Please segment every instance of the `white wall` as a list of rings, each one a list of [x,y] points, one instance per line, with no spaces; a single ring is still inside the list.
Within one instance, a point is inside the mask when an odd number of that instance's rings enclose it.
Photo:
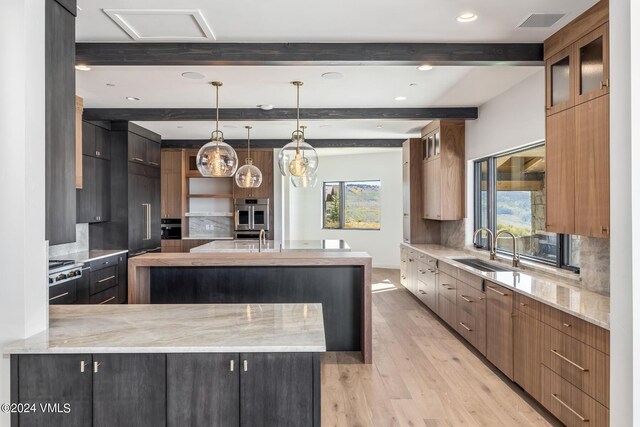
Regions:
[[[289,235],[291,240],[320,239],[343,239],[350,245],[353,251],[363,251],[372,255],[374,267],[387,268],[399,268],[399,245],[402,240],[402,153],[400,148],[388,150],[384,153],[336,155],[321,157],[318,172],[319,181],[316,188],[300,189],[290,187],[289,192],[289,216],[284,218],[284,224],[290,226]],[[328,181],[348,181],[351,180],[381,180],[381,231],[357,230],[322,230],[322,183]]]
[[[611,0],[610,5],[610,70],[611,76],[610,105],[610,136],[611,234],[610,238],[611,264],[611,426],[640,426],[640,291],[640,182],[640,171],[637,166],[640,155],[640,87],[637,79],[640,74],[640,6],[637,0]]]
[[[545,94],[544,70],[541,66],[540,71],[525,80],[497,97],[479,107],[478,119],[474,121],[467,121],[465,128],[465,153],[467,161],[466,187],[466,218],[473,218],[474,196],[473,183],[473,160],[531,144],[545,139]],[[465,221],[465,245],[471,245],[474,225],[473,221]]]
[[[0,156],[2,162],[0,169],[0,200],[6,201],[0,212],[0,269],[3,275],[0,287],[0,348],[10,341],[26,337],[46,328],[48,314],[47,285],[47,253],[44,237],[45,207],[44,185],[45,181],[44,163],[44,27],[44,0],[15,0],[3,3],[3,9],[0,15],[0,57],[12,59],[0,61]],[[0,367],[0,403],[9,402],[9,359],[3,357]],[[9,414],[0,413],[0,426],[9,426]]]

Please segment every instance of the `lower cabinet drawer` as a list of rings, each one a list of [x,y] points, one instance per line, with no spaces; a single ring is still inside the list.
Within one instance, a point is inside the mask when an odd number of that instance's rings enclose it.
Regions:
[[[72,304],[76,302],[77,298],[77,280],[72,280],[65,283],[49,287],[49,304]]]
[[[447,274],[440,272],[438,282],[438,294],[441,295],[455,305],[456,301],[456,294],[457,280]]]
[[[609,356],[557,330],[546,324],[544,328],[543,353],[543,363],[553,371],[593,398],[606,407],[609,407]]]
[[[418,298],[430,309],[435,312],[437,312],[437,299],[436,288],[435,283],[426,283],[422,281],[418,281]]]
[[[438,296],[437,311],[438,315],[450,326],[456,330],[456,308],[455,303],[451,302],[450,300],[440,293]]]
[[[90,271],[90,283],[89,287],[90,291],[90,295],[98,293],[115,286],[118,284],[117,275],[117,266],[112,266],[95,271]]]
[[[543,307],[541,303],[537,301],[527,297],[519,293],[515,293],[514,296],[515,305],[515,309],[537,320],[541,320],[541,314]]]
[[[118,303],[117,299],[118,295],[118,287],[115,286],[103,291],[90,296],[89,301],[90,304],[116,304]]]
[[[456,319],[457,323],[455,328],[458,332],[462,336],[479,351],[484,355],[486,352],[486,335],[485,316],[475,316],[464,309],[460,300],[457,305]]]
[[[580,426],[585,427],[591,426],[596,427],[609,427],[609,410],[573,385],[543,365],[542,372],[541,403],[554,415],[568,427],[576,427]]]

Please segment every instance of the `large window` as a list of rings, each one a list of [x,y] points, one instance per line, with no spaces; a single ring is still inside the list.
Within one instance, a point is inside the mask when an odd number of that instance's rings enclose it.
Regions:
[[[481,160],[475,163],[475,228],[486,227],[495,232],[506,229],[515,235],[518,252],[523,257],[562,267],[579,268],[579,238],[546,232],[545,161],[545,148],[543,143],[523,149]],[[498,240],[496,250],[508,254],[513,253],[513,240],[508,234],[502,234]],[[488,238],[484,234],[477,245],[488,249]]]
[[[323,186],[323,227],[329,229],[350,229],[379,230],[381,214],[380,189],[380,181],[342,181],[338,182],[325,182]]]

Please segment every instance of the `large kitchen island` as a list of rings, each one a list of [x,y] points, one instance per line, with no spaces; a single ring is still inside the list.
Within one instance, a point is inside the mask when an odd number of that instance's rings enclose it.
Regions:
[[[236,304],[313,303],[322,304],[327,351],[361,352],[363,363],[372,363],[371,296],[371,258],[367,253],[344,250],[305,250],[283,251],[276,250],[259,252],[245,251],[178,253],[151,253],[129,259],[129,304]]]

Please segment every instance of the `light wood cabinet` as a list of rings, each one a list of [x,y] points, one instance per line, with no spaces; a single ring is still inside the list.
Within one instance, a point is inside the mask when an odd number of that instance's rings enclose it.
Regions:
[[[609,171],[609,94],[578,105],[576,109],[576,175],[575,198],[575,234],[596,237],[609,237],[609,231],[610,184]]]
[[[608,24],[604,24],[591,32],[577,41],[574,46],[576,59],[574,90],[576,98],[576,104],[580,104],[609,93],[609,47]]]
[[[571,108],[547,117],[546,126],[546,230],[550,232],[575,234],[575,182],[576,144],[575,109]]]
[[[182,218],[184,211],[183,205],[184,195],[183,189],[184,185],[183,178],[183,165],[184,163],[182,150],[162,150],[161,157],[161,217],[177,219]]]
[[[251,150],[251,157],[255,166],[259,168],[262,173],[263,180],[261,186],[257,188],[243,188],[238,186],[234,178],[233,189],[234,198],[273,198],[273,173],[274,169],[273,156],[273,150],[263,149]],[[236,150],[238,157],[239,167],[245,164],[247,154],[247,150]]]
[[[180,239],[165,239],[161,241],[161,249],[162,253],[179,253],[183,252],[183,241]]]
[[[422,200],[423,196],[422,183],[422,143],[421,139],[414,138],[408,140],[403,143],[403,243],[426,243],[426,227],[422,217]]]
[[[513,338],[514,334],[513,315],[513,305],[514,301],[513,292],[505,288],[487,281],[485,288],[486,290],[486,358],[499,369],[509,378],[513,380],[514,358],[514,347]]]
[[[528,393],[537,400],[541,401],[541,377],[540,373],[542,360],[542,354],[543,326],[542,322],[520,310],[516,308],[514,320],[514,363],[513,380],[523,388]],[[520,301],[526,305],[527,302]]]
[[[575,74],[576,70],[575,63],[575,47],[572,45],[566,47],[545,61],[546,93],[546,107],[547,115],[551,115],[572,107],[575,105]]]
[[[465,130],[464,121],[444,121],[433,121],[422,130],[422,148],[422,215],[424,219],[437,220],[460,220],[464,218],[465,198]]]
[[[456,293],[457,298],[456,303],[456,330],[483,355],[486,355],[486,297],[484,292],[478,290],[466,283],[459,280],[458,279]]]

